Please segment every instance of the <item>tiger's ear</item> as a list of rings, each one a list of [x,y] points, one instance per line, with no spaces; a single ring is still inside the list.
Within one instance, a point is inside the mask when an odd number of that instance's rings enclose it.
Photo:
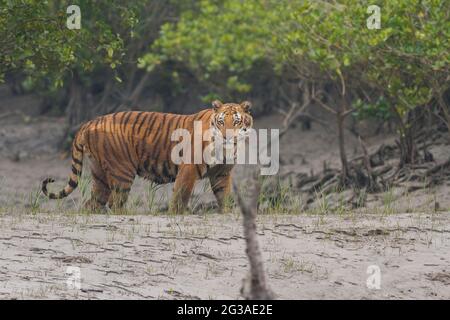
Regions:
[[[222,108],[223,103],[218,100],[214,100],[212,103],[213,108],[216,113],[218,111],[221,106]]]
[[[243,101],[245,102],[241,102],[240,104],[242,108],[243,108],[245,112],[249,112],[252,106],[251,102],[247,101]]]

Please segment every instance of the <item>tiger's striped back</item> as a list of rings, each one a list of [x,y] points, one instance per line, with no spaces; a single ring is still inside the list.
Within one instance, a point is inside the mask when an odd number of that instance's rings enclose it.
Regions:
[[[93,181],[92,196],[88,204],[96,208],[102,207],[107,203],[117,202],[119,208],[125,203],[132,184],[137,175],[160,184],[172,182],[176,180],[175,189],[181,192],[183,205],[187,202],[195,181],[205,177],[209,168],[205,163],[197,164],[189,163],[175,164],[171,158],[172,149],[179,141],[172,141],[172,133],[178,129],[186,129],[194,139],[194,121],[200,121],[204,132],[212,126],[221,126],[220,130],[230,127],[243,126],[247,127],[252,125],[251,115],[247,114],[249,107],[249,103],[245,101],[245,105],[233,104],[215,104],[213,109],[207,109],[193,115],[183,115],[155,112],[132,111],[120,112],[102,116],[85,123],[76,134],[72,147],[72,171],[68,183],[64,189],[58,193],[48,193],[47,184],[55,181],[50,178],[45,180],[42,185],[42,191],[51,199],[63,198],[70,194],[78,185],[78,180],[82,170],[83,158],[85,154],[91,159],[91,170]],[[220,178],[213,187],[215,194],[228,192],[232,165],[223,165],[224,171],[222,172],[216,168],[214,172],[220,172]],[[209,142],[205,141],[202,144],[202,150]],[[226,187],[220,186],[225,183]]]

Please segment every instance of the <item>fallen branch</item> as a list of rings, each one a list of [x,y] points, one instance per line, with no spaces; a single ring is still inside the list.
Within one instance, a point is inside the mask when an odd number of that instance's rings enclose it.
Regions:
[[[450,159],[449,159],[443,163],[437,165],[433,167],[426,171],[425,176],[429,176],[437,173],[450,166]]]

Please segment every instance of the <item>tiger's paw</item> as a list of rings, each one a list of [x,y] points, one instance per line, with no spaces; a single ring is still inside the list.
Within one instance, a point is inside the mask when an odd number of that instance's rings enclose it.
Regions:
[[[98,214],[104,214],[107,212],[106,207],[107,206],[103,205],[94,199],[89,199],[85,204],[83,209],[91,213]]]

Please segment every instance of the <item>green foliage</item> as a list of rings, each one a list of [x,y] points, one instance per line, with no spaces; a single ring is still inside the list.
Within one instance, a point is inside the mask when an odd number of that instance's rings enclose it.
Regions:
[[[378,1],[381,8],[381,29],[370,30],[366,26],[368,2],[357,2],[349,0],[334,5],[313,1],[294,2],[289,9],[291,18],[286,29],[285,37],[280,44],[281,51],[288,61],[312,61],[333,78],[344,75],[345,79],[355,79],[379,90],[395,101],[397,110],[402,114],[413,107],[427,103],[433,97],[430,79],[440,79],[439,83],[447,88],[449,84],[447,77],[450,64],[449,20],[450,2],[432,0],[428,1],[409,0],[405,1]],[[379,104],[380,111],[387,109],[384,104]]]
[[[124,53],[125,41],[136,37],[135,30],[139,22],[138,15],[150,1],[135,1],[131,4],[124,5],[122,1],[92,1],[86,0],[76,2],[81,11],[81,29],[67,29],[66,22],[69,15],[66,11],[68,3],[57,1],[11,0],[0,0],[0,78],[8,72],[18,70],[27,74],[38,82],[44,79],[46,86],[58,88],[62,86],[65,77],[71,76],[73,72],[90,74],[96,69],[104,65],[114,70],[124,61]]]
[[[381,9],[381,29],[369,30],[366,25],[369,14],[366,9],[373,3],[366,1],[343,0],[338,3],[312,0],[295,1],[283,0],[278,1],[202,0],[198,5],[183,12],[176,23],[167,23],[162,27],[159,39],[153,44],[151,53],[144,55],[140,61],[140,66],[151,70],[163,61],[172,59],[182,62],[204,80],[213,82],[219,77],[222,86],[226,84],[229,90],[247,92],[251,87],[242,81],[243,77],[259,60],[270,59],[275,70],[283,70],[287,67],[312,80],[327,80],[338,81],[344,88],[348,83],[365,84],[385,94],[401,116],[410,108],[428,103],[437,89],[444,90],[449,86],[450,40],[450,2],[435,0],[376,1]],[[379,109],[376,113],[387,112],[386,103],[378,103],[371,106]],[[433,85],[439,87],[433,91]]]
[[[382,96],[372,103],[363,101],[362,99],[358,99],[354,102],[352,106],[355,111],[354,111],[353,115],[359,119],[370,118],[378,119],[383,120],[388,120],[393,117],[392,111],[387,100]]]
[[[251,69],[255,62],[265,58],[264,44],[266,40],[267,30],[260,29],[260,25],[252,23],[257,18],[265,19],[267,15],[262,4],[257,1],[249,1],[232,0],[223,2],[217,1],[200,1],[195,7],[183,12],[176,24],[168,23],[161,28],[160,37],[153,45],[151,52],[143,56],[140,60],[140,66],[146,68],[151,71],[157,65],[167,60],[173,60],[181,62],[191,69],[203,81],[214,81],[220,76],[220,85],[226,85],[228,89],[240,92],[248,92],[250,88],[249,84],[242,81],[242,76]]]
[[[409,0],[398,2],[391,2],[387,1],[383,4],[382,19],[383,36],[366,31],[362,35],[372,47],[367,56],[367,82],[384,90],[389,97],[396,103],[397,109],[401,115],[411,108],[428,103],[433,97],[433,82],[438,81],[440,89],[445,90],[450,86],[448,76],[450,64],[450,22],[448,18],[450,11],[450,2],[431,0],[427,1]]]
[[[334,82],[351,94],[357,114],[387,118],[393,110],[401,116],[414,107],[426,104],[450,88],[450,2],[439,0],[407,0],[397,1],[379,0],[374,2],[381,8],[381,29],[369,30],[366,25],[369,14],[367,9],[374,1],[258,0],[232,0],[170,1],[142,0],[125,3],[119,0],[105,1],[80,0],[77,4],[81,7],[82,27],[79,31],[66,29],[67,3],[54,0],[0,0],[0,79],[6,74],[17,70],[28,75],[25,83],[28,88],[35,88],[43,84],[47,90],[58,90],[75,73],[81,82],[92,82],[97,74],[103,75],[132,86],[136,66],[151,72],[166,72],[158,67],[174,62],[191,72],[209,91],[205,97],[225,97],[231,94],[249,94],[255,81],[250,77],[262,62],[283,78],[286,71],[291,75],[316,82]],[[356,93],[363,86],[377,92],[382,99],[374,103]],[[164,77],[170,77],[177,88],[184,88],[180,75],[175,69],[168,70]],[[170,20],[161,18],[166,16],[177,17]]]
[[[356,4],[352,1],[341,1],[341,4],[335,4],[318,1],[300,1],[296,2],[282,1],[277,6],[280,10],[279,20],[272,28],[279,36],[275,37],[275,45],[272,49],[278,62],[283,64],[288,63],[308,75],[312,76],[311,71],[303,68],[310,68],[311,63],[315,65],[327,75],[333,78],[341,77],[344,71],[349,70],[361,60],[360,50],[354,51],[354,37],[359,31],[366,16],[364,11],[365,6]],[[353,2],[351,6],[347,6],[349,2]]]
[[[53,70],[60,70],[64,68],[75,60],[74,51],[75,48],[72,44],[74,33],[63,27],[65,23],[65,17],[62,13],[56,14],[55,8],[50,8],[48,1],[10,1],[2,0],[0,3],[0,77],[4,76],[6,72],[18,69],[27,73],[44,76]]]

